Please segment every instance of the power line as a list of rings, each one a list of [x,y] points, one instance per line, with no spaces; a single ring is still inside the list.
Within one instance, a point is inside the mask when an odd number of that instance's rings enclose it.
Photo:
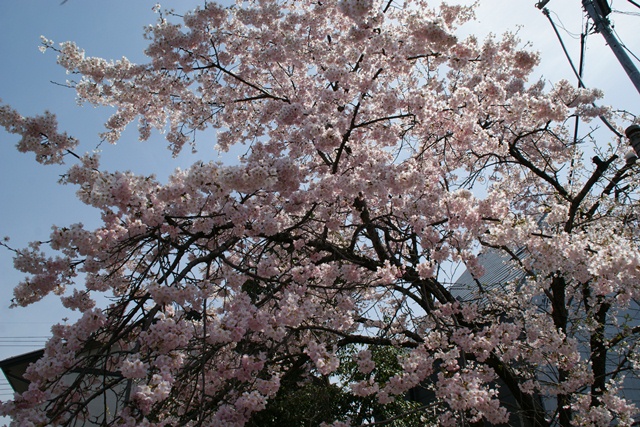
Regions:
[[[582,72],[577,70],[568,52],[560,34],[552,18],[548,9],[544,8],[542,11],[543,13],[548,19],[551,24],[554,31],[559,41],[567,59],[576,77],[578,78],[579,86],[585,88],[586,86],[583,81],[581,76]],[[601,115],[599,117],[604,124],[618,137],[624,137],[605,117]]]
[[[551,18],[549,10],[545,7],[542,11],[543,13],[548,19],[551,24],[554,31],[559,41],[563,51],[575,75],[578,79],[579,83],[581,87],[585,87],[585,86],[582,80],[581,73],[576,68],[570,56],[559,32],[552,18]]]
[[[21,340],[19,341],[26,340],[35,340],[33,339],[41,340],[45,340],[50,338],[50,336],[10,336],[4,337],[0,336],[0,341],[16,341]]]
[[[640,62],[640,58],[633,53],[622,41],[619,35],[615,29],[615,28],[612,27],[612,29],[615,35],[616,35],[621,46],[638,61]]]
[[[639,4],[632,0],[626,0],[630,3],[639,8],[640,8],[640,4]]]
[[[636,16],[640,16],[640,12],[635,12],[625,11],[614,9],[611,12],[623,15]]]
[[[51,337],[45,336],[3,336],[5,337],[0,336],[0,347],[41,347],[45,345],[47,340]]]
[[[40,348],[44,347],[44,345],[32,344],[28,345],[0,345],[0,348],[31,348],[33,349]]]
[[[43,347],[47,341],[51,337],[47,336],[0,336],[0,348],[27,347],[35,348],[36,347]]]
[[[21,325],[30,324],[50,324],[53,322],[34,321],[20,321],[16,322],[8,321],[0,321],[0,325],[11,324],[17,324]]]
[[[589,16],[594,22],[597,31],[602,35],[623,68],[639,93],[640,93],[640,73],[631,60],[612,31],[606,16],[610,11],[607,4],[600,0],[582,0],[583,7],[587,12]]]
[[[557,26],[562,29],[572,38],[578,40],[581,36],[581,34],[577,33],[571,31],[565,26],[560,17],[556,12],[547,10],[549,11],[548,12],[553,14],[559,23]]]

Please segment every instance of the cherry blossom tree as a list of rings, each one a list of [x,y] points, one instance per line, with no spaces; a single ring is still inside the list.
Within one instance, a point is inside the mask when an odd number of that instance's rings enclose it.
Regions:
[[[427,388],[434,397],[420,409],[424,421],[446,426],[515,423],[528,426],[633,425],[637,409],[624,393],[638,370],[638,319],[634,315],[640,293],[637,172],[633,159],[623,160],[625,141],[574,140],[568,120],[613,114],[592,104],[600,92],[575,88],[563,81],[546,85],[528,78],[539,59],[510,34],[481,41],[459,34],[459,26],[474,17],[471,8],[447,5],[434,8],[428,1],[362,0],[252,0],[226,8],[209,3],[180,17],[165,13],[147,30],[149,63],[141,64],[90,57],[74,44],[43,40],[43,49],[57,52],[59,64],[76,76],[75,89],[79,102],[115,109],[101,138],[116,143],[125,127],[136,121],[141,141],[160,130],[174,155],[197,141],[206,129],[216,129],[219,151],[242,145],[246,152],[236,164],[198,162],[186,170],[176,170],[167,182],[127,172],[102,170],[97,153],[80,155],[81,143],[58,128],[53,113],[27,119],[9,106],[0,106],[0,124],[19,138],[17,149],[35,154],[38,163],[71,163],[63,182],[77,186],[79,200],[101,211],[103,225],[92,231],[79,224],[55,227],[48,241],[15,251],[15,266],[28,277],[15,288],[14,306],[26,306],[52,293],[82,317],[76,323],[55,325],[43,357],[28,369],[29,390],[0,405],[0,415],[10,415],[15,425],[72,425],[83,420],[117,426],[242,426],[254,420],[292,376],[309,374],[375,405],[392,405],[417,386]],[[479,252],[493,250],[510,261],[520,278],[491,288],[484,286]],[[475,298],[457,299],[451,290],[451,266],[461,262],[476,278]],[[397,370],[386,376],[374,357],[386,348],[394,351]],[[327,423],[339,426],[385,420],[345,413]],[[358,375],[339,376],[341,352],[348,348]],[[109,305],[96,305],[96,298],[107,297]],[[504,392],[516,403],[504,405]]]

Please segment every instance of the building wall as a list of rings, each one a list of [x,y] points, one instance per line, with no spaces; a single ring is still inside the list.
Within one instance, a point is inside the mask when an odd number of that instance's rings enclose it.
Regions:
[[[484,275],[475,279],[467,269],[450,289],[454,297],[460,301],[482,301],[481,288],[486,291],[505,290],[504,286],[509,283],[514,283],[518,286],[526,286],[526,280],[523,273],[514,267],[507,256],[495,250],[488,250],[479,255],[479,263],[484,267]],[[612,372],[618,378],[625,375],[622,385],[622,395],[640,409],[640,372],[627,372],[615,373],[615,367],[619,365],[621,361],[619,356],[609,352],[607,364],[608,379],[612,378]],[[637,301],[632,301],[629,308],[608,319],[605,334],[609,339],[619,332],[619,325],[624,322],[628,327],[640,326],[640,306]],[[587,333],[582,334],[578,332],[575,336],[578,340],[581,354],[584,360],[588,360],[590,353],[589,337]],[[555,398],[541,398],[543,405],[548,413],[554,411],[556,406]],[[540,310],[549,310],[549,301],[544,297],[540,297],[536,302]],[[512,396],[507,395],[506,387],[502,387],[501,397],[506,407],[509,400],[515,402]],[[521,250],[516,253],[522,260],[527,255]],[[513,426],[520,426],[520,423],[509,424]],[[549,371],[550,376],[555,374]]]

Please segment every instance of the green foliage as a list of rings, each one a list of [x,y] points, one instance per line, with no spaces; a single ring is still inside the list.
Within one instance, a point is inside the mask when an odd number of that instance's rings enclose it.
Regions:
[[[386,383],[392,376],[402,370],[397,358],[402,355],[402,350],[388,347],[369,346],[376,367],[371,373],[365,374],[359,372],[355,356],[362,347],[349,346],[339,352],[340,366],[336,377],[321,376],[316,372],[302,369],[285,377],[276,396],[269,401],[267,408],[254,416],[248,426],[255,427],[286,426],[315,427],[324,422],[330,423],[336,420],[350,420],[350,424],[355,426],[374,422],[389,427],[421,427],[430,424],[420,404],[399,396],[392,403],[380,404],[375,395],[363,397],[355,396],[348,391],[349,383],[366,379],[374,375],[377,380]]]
[[[266,409],[254,415],[252,419],[246,426],[261,427],[301,426],[309,427],[318,426],[323,422],[331,423],[335,420],[345,419],[347,414],[351,413],[353,409],[349,397],[340,386],[331,383],[328,378],[314,375],[297,374],[294,378],[288,379],[282,383],[279,391],[275,397],[270,400]]]
[[[409,400],[402,396],[397,396],[393,402],[381,405],[375,395],[373,396],[354,398],[354,405],[356,410],[351,418],[353,425],[359,425],[368,422],[380,422],[388,420],[384,425],[391,427],[402,427],[425,426],[427,420],[424,413],[420,408],[421,404]],[[382,346],[368,346],[376,366],[371,373],[364,374],[359,371],[355,356],[361,348],[353,346],[344,349],[340,355],[341,364],[338,372],[341,382],[345,383],[364,380],[374,376],[381,386],[386,383],[393,376],[403,370],[397,359],[403,355],[403,350],[398,348]]]

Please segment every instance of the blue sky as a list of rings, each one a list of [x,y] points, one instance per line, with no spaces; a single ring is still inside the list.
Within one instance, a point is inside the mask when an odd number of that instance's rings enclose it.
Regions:
[[[41,34],[57,42],[75,40],[90,55],[116,59],[125,56],[136,62],[144,61],[143,26],[155,22],[157,16],[151,9],[155,2],[145,1],[111,0],[107,2],[80,0],[68,0],[63,6],[59,0],[2,0],[0,4],[0,53],[4,59],[0,63],[0,99],[25,115],[39,114],[48,109],[58,115],[60,127],[82,140],[82,151],[94,149],[99,142],[98,133],[103,129],[102,125],[109,111],[87,107],[77,107],[72,90],[56,85],[50,81],[64,83],[69,76],[56,63],[55,54],[42,54],[38,49]],[[65,225],[80,222],[94,226],[98,225],[99,214],[75,200],[75,188],[56,184],[60,175],[66,170],[65,166],[39,166],[30,155],[15,151],[16,137],[0,130],[0,236],[11,236],[10,244],[20,249],[30,241],[47,239],[52,224]],[[34,347],[28,347],[6,337],[47,336],[52,324],[73,315],[61,308],[55,298],[49,298],[26,309],[9,309],[12,289],[22,276],[13,270],[11,253],[0,247],[0,360],[35,349],[41,340],[29,340]],[[138,143],[132,131],[118,147],[103,145],[105,164],[109,169],[129,169],[141,173],[158,172],[159,177],[168,175],[178,163],[184,167],[193,162],[196,157],[185,155],[173,162],[162,141]],[[4,378],[0,377],[0,399],[7,398]],[[189,7],[199,2],[184,0],[176,3]]]
[[[76,106],[73,91],[50,82],[64,82],[68,77],[55,63],[55,56],[50,52],[44,55],[38,49],[41,34],[57,42],[73,40],[90,55],[117,59],[125,56],[135,62],[144,62],[142,27],[155,22],[156,16],[152,11],[153,0],[69,0],[62,4],[60,0],[1,0],[0,6],[0,99],[25,115],[37,114],[47,109],[57,114],[62,128],[80,139],[84,150],[96,148],[108,111]],[[10,236],[12,246],[22,248],[30,241],[47,239],[52,224],[65,225],[80,222],[93,226],[98,224],[98,213],[76,201],[74,188],[57,184],[58,176],[65,172],[65,167],[37,165],[31,155],[19,153],[14,149],[17,138],[0,131],[0,236]],[[564,78],[576,81],[547,18],[534,6],[536,0],[480,0],[479,22],[465,26],[467,31],[483,35],[502,32],[507,29],[518,32],[523,41],[531,41],[531,48],[542,51],[542,63],[537,72],[551,82]],[[35,349],[7,344],[3,337],[46,336],[53,323],[71,315],[60,308],[56,299],[49,298],[27,309],[8,309],[11,290],[21,277],[12,268],[11,253],[0,248],[0,360]],[[129,132],[118,147],[103,145],[103,165],[111,169],[128,169],[141,173],[157,173],[162,179],[178,165],[185,167],[200,157],[214,158],[213,144],[196,156],[187,153],[173,161],[160,138],[144,143],[137,142],[135,132]],[[605,103],[640,115],[640,97],[598,34],[588,38],[585,80],[588,86],[602,88],[606,94]],[[552,0],[548,5],[554,19],[563,27],[560,31],[576,62],[579,43],[576,38],[584,24],[579,0]],[[621,38],[633,52],[640,55],[640,38],[637,33],[640,16],[615,13],[611,17]],[[161,1],[163,6],[174,7],[178,13],[203,2],[195,0]],[[640,10],[623,0],[613,0],[613,9],[640,14]],[[0,378],[0,398],[7,398],[2,389],[5,380]],[[603,143],[611,135],[603,134]]]

